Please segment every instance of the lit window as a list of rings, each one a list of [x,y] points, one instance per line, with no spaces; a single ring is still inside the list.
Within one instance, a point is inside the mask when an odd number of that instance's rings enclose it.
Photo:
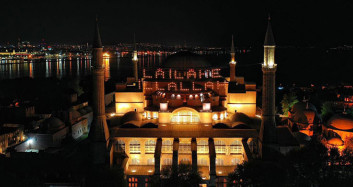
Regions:
[[[180,164],[190,164],[190,160],[187,158],[183,158],[180,160]]]
[[[218,120],[218,115],[216,114],[214,114],[212,118],[214,120]]]
[[[215,142],[215,149],[217,154],[225,154],[226,152],[226,146],[224,142],[225,141],[218,140],[216,141]]]
[[[233,154],[242,154],[243,150],[242,149],[242,145],[241,141],[237,140],[236,140],[232,142],[230,146],[230,153]]]
[[[140,164],[140,160],[136,158],[133,158],[131,161],[131,165],[139,165]]]
[[[155,163],[155,159],[154,158],[150,158],[148,159],[147,160],[147,165],[154,165]]]
[[[191,110],[182,110],[173,114],[172,119],[171,117],[171,122],[176,123],[198,123],[200,121],[199,116],[197,113]]]
[[[137,140],[132,140],[130,143],[130,153],[135,154],[133,153],[138,154],[140,153],[140,142]]]
[[[179,146],[179,153],[190,153],[191,151],[191,143],[180,143]]]
[[[209,152],[208,141],[204,140],[200,140],[197,144],[197,153],[203,154],[201,153],[207,153]]]
[[[223,159],[219,158],[216,158],[216,166],[223,166],[224,164]]]
[[[200,158],[202,159],[198,159],[198,165],[201,166],[207,166],[208,164],[206,159],[204,158]]]
[[[138,185],[138,179],[135,177],[130,177],[128,181],[129,181],[129,187],[137,187]]]
[[[167,166],[172,165],[172,159],[171,158],[167,158],[163,160],[163,165],[169,165]]]
[[[238,158],[234,158],[232,160],[231,159],[232,165],[236,165],[241,164],[241,160]]]
[[[148,140],[147,142],[146,140],[145,147],[145,153],[152,153],[152,155],[155,151],[155,148],[156,144],[155,140]]]
[[[172,142],[170,140],[166,140],[162,142],[162,153],[172,153],[173,149]]]

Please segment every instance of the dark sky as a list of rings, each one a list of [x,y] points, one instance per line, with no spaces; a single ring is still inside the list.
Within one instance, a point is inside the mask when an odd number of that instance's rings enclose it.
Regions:
[[[353,45],[353,1],[349,0],[322,1],[316,0],[299,0],[293,1],[275,0],[271,1],[227,0],[160,0],[142,1],[126,0],[122,1],[114,0],[98,0],[94,2],[79,0],[66,1],[36,0],[21,1],[17,0],[6,0],[1,4],[0,17],[0,42],[15,42],[19,36],[22,40],[28,40],[32,42],[37,42],[43,37],[50,43],[82,43],[91,42],[93,33],[93,26],[95,15],[99,15],[102,39],[104,44],[113,44],[132,41],[134,31],[138,42],[156,42],[166,44],[181,44],[185,42],[191,44],[213,46],[229,46],[231,34],[235,34],[236,46],[252,46],[262,44],[266,25],[267,13],[271,13],[274,34],[278,45],[315,46],[333,46],[346,44]]]

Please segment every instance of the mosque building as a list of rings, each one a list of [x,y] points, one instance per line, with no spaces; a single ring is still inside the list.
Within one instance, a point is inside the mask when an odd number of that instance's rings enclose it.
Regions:
[[[275,77],[276,65],[274,61],[274,40],[269,20],[265,41],[264,60],[263,66],[264,78],[263,109],[262,117],[256,114],[256,84],[245,82],[244,77],[236,77],[236,61],[233,38],[231,48],[230,77],[223,77],[220,73],[221,69],[212,67],[210,63],[201,56],[187,51],[182,51],[169,56],[161,67],[153,69],[141,69],[142,74],[138,75],[138,66],[137,51],[134,47],[133,57],[134,77],[122,84],[116,84],[115,103],[116,113],[120,120],[119,125],[111,127],[108,132],[103,114],[104,110],[101,102],[94,103],[94,117],[90,132],[95,163],[99,163],[109,157],[109,163],[123,167],[130,187],[144,185],[150,175],[160,175],[163,168],[168,166],[175,168],[182,163],[190,164],[195,171],[199,171],[203,180],[210,186],[226,183],[226,177],[242,162],[263,156],[262,151],[263,147],[272,147],[276,143],[276,150],[287,149],[297,145],[282,143],[277,144],[284,136],[277,136],[278,132],[290,133],[289,128],[276,129],[274,104],[275,90]],[[98,101],[104,92],[104,83],[99,78],[98,71],[103,67],[99,64],[102,60],[101,51],[102,47],[97,25],[96,30],[95,48],[93,52],[94,72],[94,87]]]

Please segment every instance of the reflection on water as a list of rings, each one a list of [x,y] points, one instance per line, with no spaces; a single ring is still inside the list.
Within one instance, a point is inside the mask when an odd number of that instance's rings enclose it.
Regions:
[[[13,60],[5,61],[3,60],[0,66],[0,80],[8,79],[12,79],[26,77],[36,78],[49,77],[55,77],[59,79],[67,77],[84,77],[91,74],[91,59],[87,58],[78,58],[76,59],[68,60],[68,59],[34,60],[27,62],[23,62]],[[127,76],[133,76],[133,70],[132,72],[133,65],[130,57],[122,57],[120,58],[104,58],[105,70],[105,81],[112,79],[119,81],[125,81]],[[142,72],[142,67],[156,67],[160,66],[162,62],[165,58],[165,56],[153,55],[145,56],[139,57],[139,72]]]

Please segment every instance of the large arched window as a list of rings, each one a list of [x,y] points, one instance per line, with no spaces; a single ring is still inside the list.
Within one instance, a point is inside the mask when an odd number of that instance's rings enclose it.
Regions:
[[[226,152],[226,147],[225,142],[221,140],[217,140],[216,142],[215,140],[215,149],[217,154],[225,154]]]
[[[137,140],[132,140],[130,143],[130,153],[133,154],[140,154],[141,150],[140,152],[140,142]]]
[[[115,150],[118,152],[124,152],[125,150],[125,142],[122,140],[118,140],[115,145]]]
[[[139,165],[140,164],[140,160],[136,158],[133,158],[131,161],[131,165]]]
[[[193,109],[185,107],[178,109],[173,112],[171,120],[172,123],[196,123],[200,122],[199,115],[197,111]]]
[[[168,165],[166,166],[172,165],[172,159],[171,158],[167,158],[163,160],[163,165]]]
[[[197,144],[197,153],[200,154],[205,154],[209,152],[208,141],[204,140],[200,140]]]
[[[149,140],[145,142],[145,153],[150,154],[148,153],[153,154],[155,151],[156,141],[154,140]]]
[[[232,165],[236,165],[241,164],[242,161],[240,161],[242,160],[238,158],[234,158],[232,160],[231,159]]]
[[[173,146],[172,141],[168,140],[164,140],[163,142],[162,140],[162,153],[172,153],[173,149]]]
[[[147,160],[147,165],[154,165],[155,163],[155,159],[154,158],[150,158],[148,159]]]
[[[198,166],[207,166],[208,164],[206,159],[205,158],[202,158],[197,160],[198,162]]]
[[[237,140],[236,140],[232,142],[230,146],[230,153],[233,154],[242,154],[243,152],[242,145],[241,141]]]

